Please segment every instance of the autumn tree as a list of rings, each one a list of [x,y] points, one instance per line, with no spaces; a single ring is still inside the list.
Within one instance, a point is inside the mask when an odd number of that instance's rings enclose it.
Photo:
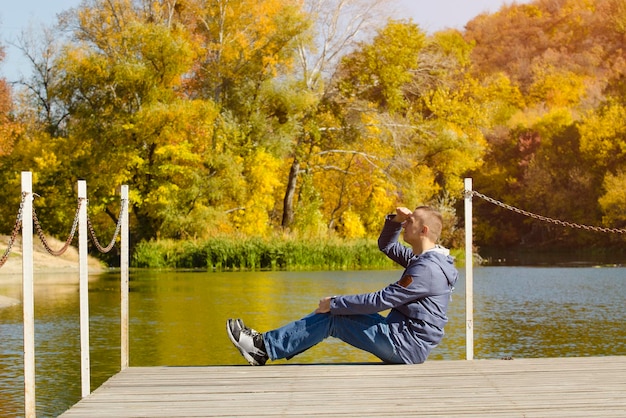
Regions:
[[[604,188],[615,183],[622,162],[612,144],[619,144],[619,98],[619,85],[624,73],[623,26],[625,11],[622,2],[611,0],[567,0],[547,1],[539,0],[528,4],[513,4],[503,7],[496,13],[482,15],[467,24],[466,38],[476,45],[472,53],[473,73],[485,80],[495,77],[506,78],[524,97],[517,109],[498,121],[487,134],[490,152],[486,156],[487,163],[479,172],[471,173],[487,193],[509,203],[546,216],[587,224],[601,224],[602,207],[614,205],[599,203]],[[490,220],[477,228],[477,234],[485,245],[544,244],[572,245],[583,240],[588,244],[603,237],[584,236],[574,231],[543,224],[479,203],[477,209],[478,217]]]
[[[289,149],[289,166],[285,191],[282,201],[282,215],[281,226],[286,229],[290,229],[295,221],[304,226],[307,222],[315,223],[315,219],[309,216],[319,213],[318,199],[297,199],[299,178],[306,175],[304,193],[307,187],[314,187],[311,181],[314,172],[331,166],[312,161],[326,155],[337,155],[329,151],[336,148],[345,151],[350,151],[339,139],[350,137],[349,129],[325,99],[329,93],[341,58],[355,48],[358,41],[369,39],[379,24],[378,16],[387,2],[386,0],[305,0],[304,9],[314,23],[308,31],[302,33],[297,40],[297,49],[295,75],[301,95],[310,98],[307,106],[302,108],[297,118],[298,126]],[[334,222],[331,217],[327,224],[332,230]],[[299,214],[300,219],[295,218]]]
[[[599,197],[598,201],[603,214],[602,221],[604,226],[623,228],[624,224],[623,208],[626,203],[623,192],[625,175],[626,159],[626,133],[623,122],[626,116],[625,95],[617,97],[608,98],[606,102],[594,112],[589,112],[580,123],[580,150],[589,160],[602,184],[597,186]]]
[[[15,223],[15,219],[19,206],[20,197],[19,194],[19,169],[15,172],[9,158],[16,148],[16,144],[24,134],[24,125],[15,115],[11,88],[5,79],[1,77],[0,82],[0,179],[5,186],[0,192],[0,197],[5,204],[2,210],[0,210],[0,219],[5,233],[9,232]],[[4,47],[0,45],[0,65],[4,60]]]
[[[353,189],[356,196],[375,196],[381,190],[388,190],[387,205],[393,206],[395,200],[410,205],[430,202],[446,193],[461,190],[459,176],[465,171],[476,166],[482,154],[483,139],[480,130],[480,113],[474,104],[468,89],[470,81],[466,76],[469,48],[458,33],[452,32],[428,39],[416,24],[410,22],[390,21],[378,33],[371,43],[364,43],[355,51],[344,59],[337,79],[335,96],[330,98],[342,111],[343,118],[353,130],[364,155],[376,155],[367,159],[358,154],[354,160],[370,171],[364,178],[370,179],[367,190]],[[351,199],[352,207],[343,208],[365,215],[371,209],[366,202],[356,207]],[[360,185],[361,175],[346,169],[343,175],[358,174],[348,178],[353,185]],[[344,167],[355,163],[345,155]],[[327,184],[343,184],[338,181],[332,181]]]
[[[70,165],[73,176],[87,179],[90,190],[90,206],[96,214],[106,212],[115,222],[117,213],[112,207],[117,201],[116,185],[132,183],[131,205],[137,238],[150,238],[160,236],[190,236],[199,225],[192,222],[200,212],[203,216],[215,195],[211,182],[222,183],[221,195],[236,195],[236,180],[240,174],[221,171],[230,165],[227,156],[214,153],[225,143],[214,141],[219,111],[214,104],[200,99],[188,100],[182,92],[183,76],[191,70],[196,54],[189,35],[182,25],[172,24],[167,6],[148,2],[142,8],[129,1],[105,1],[93,0],[85,3],[65,17],[67,24],[74,29],[74,40],[64,48],[57,64],[64,75],[57,96],[70,114],[67,137],[58,141],[55,150],[58,156]],[[220,175],[210,176],[211,169]]]
[[[158,0],[87,0],[61,17],[63,32],[43,32],[38,43],[23,37],[21,47],[32,64],[34,77],[23,81],[16,110],[8,113],[27,124],[19,146],[2,159],[3,177],[20,168],[31,168],[44,195],[38,204],[53,208],[53,198],[72,202],[75,179],[88,179],[91,211],[97,214],[96,227],[111,231],[117,218],[117,185],[131,183],[133,239],[204,237],[222,233],[266,236],[288,232],[311,238],[331,234],[352,238],[371,236],[378,231],[380,218],[397,204],[438,204],[453,220],[464,176],[473,176],[478,190],[510,203],[542,214],[588,224],[594,220],[619,225],[620,182],[624,177],[621,121],[624,117],[626,60],[623,48],[626,9],[620,0],[538,0],[531,3],[505,5],[498,13],[482,15],[468,23],[466,31],[447,30],[428,35],[413,21],[381,21],[387,0]],[[583,235],[533,225],[530,221],[478,202],[475,213],[483,220],[475,231],[480,242],[508,245],[523,242],[577,242]],[[58,213],[58,229],[68,220]]]
[[[6,80],[3,77],[0,81],[0,156],[5,156],[11,153],[17,136],[19,135],[22,129],[12,112],[13,108],[11,89]],[[0,45],[0,65],[5,58],[4,48]]]
[[[288,122],[289,103],[277,99],[276,90],[283,88],[278,79],[289,75],[293,66],[296,43],[296,38],[309,27],[309,22],[296,1],[266,0],[261,1],[243,0],[231,1],[221,0],[217,1],[191,1],[180,3],[181,21],[191,29],[198,56],[185,81],[186,92],[191,97],[196,97],[215,102],[238,123],[247,128],[242,137],[251,145],[276,149],[282,147],[281,140],[286,130],[282,125]],[[267,131],[277,131],[282,134],[268,135]]]
[[[497,13],[480,15],[467,24],[465,36],[471,42],[476,43],[471,56],[475,65],[474,70],[483,76],[503,70],[526,94],[536,79],[538,67],[554,67],[581,75],[599,75],[606,74],[615,59],[606,60],[605,51],[607,47],[598,42],[612,30],[607,25],[613,18],[607,18],[606,10],[609,3],[615,3],[615,0],[538,0],[527,4],[518,4],[514,3],[504,6]]]
[[[54,137],[64,136],[67,119],[69,115],[68,110],[59,99],[59,91],[61,79],[60,68],[56,62],[61,49],[63,36],[58,26],[45,26],[37,29],[31,28],[22,32],[16,45],[18,49],[30,64],[30,75],[22,75],[16,84],[22,88],[20,109],[25,116],[32,119],[31,126],[36,127]]]
[[[73,35],[61,49],[46,36],[41,49],[25,37],[21,47],[33,64],[35,77],[25,82],[31,101],[25,105],[35,110],[32,127],[48,131],[36,142],[44,158],[38,158],[33,147],[23,147],[22,165],[45,171],[38,178],[41,188],[71,191],[76,178],[87,178],[90,189],[90,206],[94,212],[105,212],[115,222],[116,185],[131,182],[134,238],[203,236],[212,230],[232,233],[256,220],[270,226],[269,214],[274,211],[273,190],[281,185],[278,177],[283,155],[288,151],[300,107],[307,107],[307,97],[297,92],[297,84],[280,79],[291,71],[295,46],[293,39],[309,25],[297,2],[268,1],[111,1],[89,0],[63,15],[62,23]],[[276,170],[276,177],[266,175],[270,170]]]

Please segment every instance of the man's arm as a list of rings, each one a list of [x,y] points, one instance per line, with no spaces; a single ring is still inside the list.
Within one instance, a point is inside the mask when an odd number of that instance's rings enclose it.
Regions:
[[[399,238],[402,231],[402,224],[412,216],[412,212],[408,209],[403,207],[397,207],[395,215],[388,215],[385,219],[384,225],[378,240],[378,246],[380,250],[392,260],[404,267],[406,267],[413,254],[412,250],[399,243]]]
[[[391,221],[397,223],[402,223],[406,221],[412,214],[411,210],[405,207],[396,207],[396,215],[392,218],[387,218]],[[315,311],[315,313],[326,313],[330,312],[330,308],[333,297],[329,296],[322,298],[319,302],[318,307]],[[381,243],[379,239],[379,245]]]

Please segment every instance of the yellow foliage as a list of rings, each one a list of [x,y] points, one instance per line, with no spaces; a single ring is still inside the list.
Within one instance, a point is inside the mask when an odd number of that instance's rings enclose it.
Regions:
[[[202,32],[206,32],[206,46],[203,53],[212,67],[220,77],[230,80],[237,80],[246,75],[240,73],[243,68],[254,69],[263,76],[276,74],[276,66],[288,65],[288,57],[284,48],[285,31],[292,31],[299,26],[307,24],[300,13],[299,2],[295,0],[219,0],[208,4],[200,10]]]
[[[406,184],[400,192],[402,197],[400,204],[410,208],[419,206],[428,202],[441,188],[436,184],[434,174],[431,167],[423,164],[415,163],[415,165],[405,172],[403,180]]]
[[[521,4],[523,5],[519,5],[518,9],[519,13],[525,16],[540,19],[543,15],[543,14],[542,10],[538,7],[532,4]]]
[[[603,221],[605,225],[613,227],[622,227],[626,226],[626,213],[624,209],[626,206],[626,172],[620,171],[616,174],[607,174],[604,180],[604,185],[605,194],[599,198],[599,203],[604,213]]]
[[[586,91],[585,77],[568,71],[558,70],[551,66],[536,67],[534,71],[535,82],[531,85],[529,93],[532,101],[536,103],[544,103],[549,107],[558,107],[575,106],[585,97]]]
[[[33,161],[35,162],[38,171],[42,171],[53,170],[57,167],[59,163],[58,159],[56,155],[50,151],[43,148],[38,155],[34,157]]]
[[[343,212],[341,225],[339,229],[342,236],[348,239],[363,238],[366,233],[365,227],[361,221],[359,214],[356,213],[350,210]]]
[[[498,73],[482,81],[474,80],[470,81],[472,92],[476,99],[481,105],[487,119],[492,125],[505,125],[511,116],[515,114],[520,109],[525,108],[525,96],[523,96],[518,86],[511,82],[510,78],[503,73]]]
[[[282,167],[282,161],[261,148],[257,148],[246,162],[246,168],[244,172],[246,180],[246,187],[247,193],[245,207],[241,210],[234,212],[232,216],[233,223],[239,231],[246,235],[257,236],[266,236],[271,230],[269,214],[274,205],[274,197],[276,188],[281,185],[280,177],[282,173],[278,170]]]
[[[626,128],[623,121],[626,120],[626,108],[620,104],[616,103],[609,103],[604,109],[598,112],[590,113],[583,119],[579,126],[580,136],[580,145],[581,151],[588,154],[597,161],[606,163],[606,161],[626,154]]]
[[[549,138],[556,132],[562,131],[565,127],[570,126],[574,123],[574,117],[570,108],[559,107],[561,108],[554,108],[550,110],[534,123],[533,129],[540,133],[544,138]]]
[[[311,24],[301,0],[188,0],[177,2],[150,0],[88,0],[75,9],[75,33],[55,62],[61,75],[55,94],[59,109],[71,112],[59,129],[67,131],[67,138],[44,138],[36,144],[44,150],[29,150],[28,162],[43,171],[70,172],[72,176],[89,177],[90,192],[98,193],[93,206],[109,210],[118,184],[130,184],[132,206],[142,233],[172,237],[190,237],[207,225],[201,235],[216,231],[268,237],[279,221],[289,163],[299,161],[293,221],[310,235],[336,228],[344,237],[357,238],[378,232],[382,218],[398,204],[416,206],[433,198],[443,186],[456,188],[460,173],[476,167],[480,158],[485,117],[479,98],[473,97],[472,84],[463,78],[471,48],[457,32],[438,36],[441,56],[429,57],[427,36],[416,24],[391,21],[370,46],[364,42],[352,69],[361,83],[346,101],[321,91],[307,91],[297,73],[288,72],[297,42]],[[464,65],[438,63],[438,59],[454,57]],[[502,90],[516,90],[502,81]],[[423,82],[413,85],[416,77],[425,77]]]
[[[377,178],[373,180],[374,185],[364,207],[359,212],[360,219],[366,230],[366,235],[374,236],[380,232],[384,216],[395,211],[395,207],[402,203],[396,201],[397,196],[390,192],[393,188],[392,185],[386,183],[379,175]]]

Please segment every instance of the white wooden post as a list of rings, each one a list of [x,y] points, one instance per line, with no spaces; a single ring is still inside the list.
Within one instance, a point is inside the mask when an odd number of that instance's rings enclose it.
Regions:
[[[78,180],[78,198],[80,202],[78,226],[79,248],[79,286],[80,308],[80,335],[81,357],[81,396],[84,398],[90,394],[90,361],[89,316],[88,281],[88,249],[87,244],[88,240],[87,229],[87,188],[86,181],[82,180]]]
[[[474,352],[473,321],[473,245],[472,198],[472,179],[467,177],[464,181],[465,189],[465,199],[464,203],[465,215],[465,247],[466,279],[466,360],[473,360]]]
[[[120,257],[121,283],[121,369],[123,370],[129,367],[129,218],[128,185],[121,185],[121,192],[122,215],[121,224],[121,237],[120,241],[121,251]]]
[[[23,202],[22,211],[22,265],[23,287],[23,313],[24,353],[24,377],[25,399],[25,418],[31,418],[36,417],[35,374],[34,299],[33,264],[33,211],[32,172],[22,172],[21,177]]]

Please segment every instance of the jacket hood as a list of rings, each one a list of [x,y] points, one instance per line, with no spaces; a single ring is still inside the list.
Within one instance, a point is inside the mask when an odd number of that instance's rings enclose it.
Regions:
[[[454,258],[450,255],[450,251],[446,248],[437,245],[437,246],[421,254],[421,256],[425,256],[431,259],[435,260],[441,269],[448,282],[449,286],[453,287],[455,285],[458,278],[458,271],[454,265]]]

